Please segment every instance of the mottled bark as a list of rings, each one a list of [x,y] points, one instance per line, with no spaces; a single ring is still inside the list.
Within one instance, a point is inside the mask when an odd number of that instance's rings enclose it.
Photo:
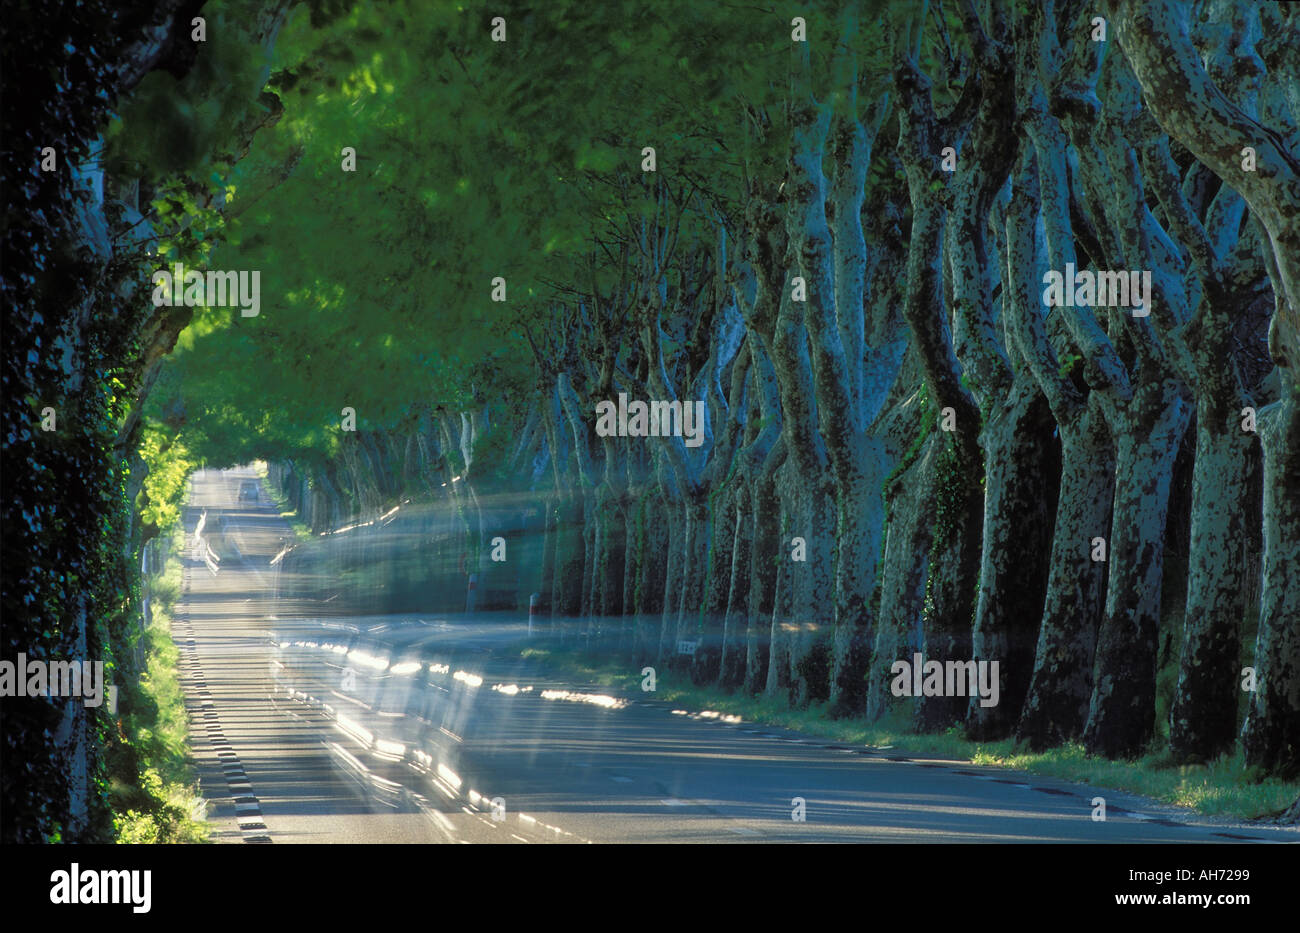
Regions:
[[[953,207],[948,216],[945,247],[953,294],[955,352],[985,419],[978,439],[983,450],[984,505],[979,588],[971,636],[975,661],[998,661],[1001,682],[998,705],[985,707],[977,696],[971,699],[966,726],[969,735],[983,739],[1002,738],[1012,729],[1029,683],[1044,591],[1045,556],[1050,535],[1051,503],[1046,500],[1055,478],[1046,475],[1053,461],[1050,419],[1035,375],[1004,342],[1004,333],[1012,330],[995,322],[995,287],[997,264],[991,260],[986,237],[995,195],[1003,188],[1017,153],[1018,136],[1013,131],[1015,108],[1007,105],[1014,92],[1014,72],[1007,57],[991,53],[981,56],[973,77],[981,94],[968,141],[962,151],[963,166],[953,181]],[[1004,319],[1027,309],[1011,309],[1002,275]]]
[[[732,515],[728,566],[722,579],[726,589],[722,602],[723,611],[718,683],[725,688],[737,687],[745,680],[746,634],[749,623],[749,599],[754,540],[754,503],[750,488],[764,451],[759,447],[770,448],[779,432],[778,428],[764,423],[763,412],[776,404],[775,380],[758,340],[750,337],[745,347],[756,364],[747,372],[742,404],[744,419],[743,445],[737,453],[736,464],[728,481]],[[726,527],[719,523],[719,534],[726,534]],[[771,386],[765,399],[764,386]]]
[[[805,334],[792,301],[783,299],[770,354],[780,388],[781,406],[786,437],[786,461],[779,472],[778,485],[782,512],[789,520],[779,548],[783,567],[781,591],[783,598],[777,602],[779,621],[774,619],[772,661],[783,657],[789,665],[788,673],[777,677],[778,683],[789,677],[796,703],[807,702],[809,691],[800,668],[805,653],[811,646],[811,633],[832,627],[834,604],[833,534],[835,526],[828,457],[821,436],[814,430],[812,373]],[[791,561],[791,539],[801,537],[806,543],[806,560]],[[777,641],[784,642],[778,652]]]
[[[934,490],[935,528],[931,543],[922,626],[922,649],[926,658],[943,661],[970,659],[971,628],[980,563],[980,532],[982,521],[982,456],[976,441],[982,419],[978,409],[960,383],[960,368],[952,347],[947,314],[943,305],[943,241],[945,198],[938,161],[934,157],[949,134],[932,114],[929,81],[908,59],[897,68],[894,81],[901,95],[899,149],[905,165],[913,212],[904,313],[923,372],[931,403],[940,411],[951,408],[956,430],[944,433],[935,460],[936,479]],[[924,731],[942,728],[963,718],[965,698],[922,697],[916,706],[916,725]]]
[[[1177,381],[1154,374],[1137,386],[1132,402],[1123,411],[1113,411],[1109,420],[1117,438],[1116,483],[1111,533],[1108,543],[1109,574],[1106,607],[1099,633],[1094,674],[1094,689],[1083,739],[1088,752],[1111,758],[1132,758],[1142,754],[1154,731],[1157,630],[1159,624],[1166,520],[1173,463],[1191,412]]]
[[[853,445],[858,451],[853,460],[862,467],[846,470],[838,485],[836,508],[837,541],[835,577],[836,621],[833,634],[829,692],[832,716],[861,715],[866,709],[867,686],[866,678],[870,663],[873,626],[870,600],[877,583],[876,574],[884,536],[884,510],[881,489],[886,462],[882,445],[858,434]]]
[[[922,652],[926,660],[963,661],[972,658],[972,628],[980,570],[984,493],[980,480],[981,462],[963,457],[952,434],[940,440],[936,461],[934,496],[935,519],[922,621]],[[967,703],[965,696],[922,696],[916,705],[915,720],[918,731],[937,731],[959,721],[965,716]]]
[[[787,664],[792,703],[801,707],[815,698],[825,698],[830,690],[826,672],[821,672],[821,682],[809,682],[819,674],[808,667],[809,654],[816,640],[830,637],[832,629],[829,608],[834,604],[834,557],[833,553],[834,503],[832,483],[827,476],[810,476],[798,468],[795,457],[789,457],[778,474],[777,484],[783,513],[788,519],[778,547],[777,557],[783,571],[773,628],[773,659],[779,655],[774,643],[780,637]],[[795,560],[795,538],[803,538],[802,560]]]
[[[1238,407],[1215,406],[1207,400],[1198,400],[1196,446],[1191,524],[1191,550],[1188,574],[1183,643],[1178,681],[1170,717],[1170,750],[1179,762],[1205,762],[1228,750],[1236,738],[1238,700],[1240,689],[1240,621],[1244,612],[1247,485],[1253,436],[1241,430]]]
[[[1279,305],[1278,352],[1292,367],[1300,365],[1300,247],[1300,160],[1282,136],[1231,101],[1209,78],[1188,34],[1186,7],[1171,0],[1110,0],[1109,5],[1120,47],[1142,87],[1143,98],[1162,127],[1243,196],[1268,231],[1281,284],[1287,300]],[[1241,152],[1247,146],[1256,151],[1256,171],[1243,171]],[[1241,51],[1254,55],[1248,44]]]
[[[1230,185],[1241,185],[1239,160],[1211,203],[1189,196],[1165,137],[1149,137],[1143,148],[1143,175],[1157,195],[1171,228],[1187,251],[1201,291],[1190,324],[1176,332],[1173,344],[1196,392],[1197,438],[1191,510],[1191,539],[1182,653],[1170,724],[1170,748],[1176,761],[1206,762],[1232,747],[1239,694],[1239,626],[1246,599],[1247,492],[1255,438],[1240,428],[1240,410],[1246,401],[1239,380],[1244,368],[1234,338],[1234,325],[1243,318],[1265,275],[1258,248],[1267,249],[1267,234],[1251,244],[1254,225],[1240,238],[1245,203]],[[1207,102],[1221,119],[1239,106],[1238,119],[1257,120],[1260,83],[1265,67],[1252,48],[1261,36],[1257,8],[1217,2],[1207,6],[1208,20],[1200,32],[1201,57],[1215,84],[1235,103]],[[1199,61],[1153,62],[1149,57],[1156,44],[1185,55],[1190,48],[1164,10],[1154,8],[1150,22],[1138,23],[1129,10],[1124,14],[1125,52],[1148,96],[1167,93],[1170,79],[1209,89],[1211,84]],[[1153,110],[1170,132],[1186,113],[1187,102],[1152,100]],[[1161,37],[1137,35],[1132,31],[1160,25],[1174,31]],[[1273,197],[1265,185],[1246,181],[1256,200]]]
[[[1009,735],[1017,723],[1033,673],[1039,624],[1042,617],[1048,568],[1047,559],[1052,539],[1056,453],[1053,447],[1053,423],[1034,376],[1026,373],[1017,378],[1005,404],[993,410],[981,436],[986,466],[980,582],[972,638],[973,659],[999,663],[999,703],[985,707],[979,697],[972,697],[966,722],[967,735],[980,740],[1000,739]]]
[[[1061,460],[1051,547],[1042,546],[1049,563],[1032,670],[1015,735],[1036,750],[1054,746],[1082,734],[1092,690],[1091,674],[1098,626],[1105,595],[1105,562],[1091,560],[1091,541],[1107,534],[1113,495],[1115,462],[1098,391],[1088,395],[1074,364],[1060,365],[1060,358],[1074,347],[1061,314],[1045,313],[1041,303],[1038,272],[1049,249],[1036,229],[1040,213],[1056,231],[1058,247],[1071,221],[1057,178],[1047,178],[1045,200],[1041,198],[1037,148],[1023,155],[1005,217],[1004,264],[1005,325],[1009,349],[1036,381],[1058,426]],[[1064,161],[1051,163],[1064,173]],[[1045,103],[1040,87],[1037,105]]]
[[[1292,387],[1274,409],[1260,412],[1264,449],[1264,502],[1265,532],[1264,577],[1255,657],[1256,689],[1252,695],[1242,739],[1248,763],[1275,774],[1293,777],[1300,772],[1300,624],[1300,587],[1295,569],[1300,566],[1300,465],[1300,393]]]
[[[906,660],[910,663],[914,653],[922,649],[921,625],[934,529],[934,508],[933,487],[939,442],[933,433],[918,441],[920,453],[911,463],[904,462],[895,478],[886,487],[885,496],[889,509],[879,588],[880,599],[871,665],[869,670],[866,714],[869,721],[878,719],[897,706],[911,702],[899,700],[892,695],[890,667],[895,661]]]
[[[883,509],[879,489],[887,469],[882,447],[866,433],[867,413],[880,405],[888,380],[867,378],[864,306],[869,262],[862,221],[865,184],[874,139],[888,108],[888,97],[883,97],[864,122],[858,119],[856,60],[851,52],[857,27],[855,11],[849,9],[843,19],[844,40],[835,53],[845,108],[834,117],[829,98],[821,102],[814,99],[807,45],[797,48],[798,63],[792,84],[791,147],[788,172],[789,238],[809,294],[802,311],[816,405],[816,456],[826,460],[833,483],[836,545],[831,620],[817,618],[816,626],[832,621],[828,694],[834,716],[860,713],[865,705],[864,676],[868,662],[871,624],[869,602],[882,540]],[[835,168],[829,186],[823,170],[828,148]],[[883,370],[888,358],[878,354],[873,362]]]
[[[1107,562],[1092,559],[1092,539],[1107,536],[1114,492],[1114,448],[1096,395],[1076,419],[1060,423],[1061,472],[1046,591],[1032,677],[1015,736],[1036,752],[1081,737],[1085,725],[1093,686],[1092,673],[1097,634],[1105,599]]]

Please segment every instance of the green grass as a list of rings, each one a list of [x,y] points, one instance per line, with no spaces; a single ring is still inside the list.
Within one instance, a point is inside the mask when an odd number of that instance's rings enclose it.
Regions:
[[[179,677],[179,653],[170,631],[172,610],[181,592],[181,563],[179,558],[182,536],[178,532],[162,571],[150,579],[153,622],[140,636],[145,652],[145,667],[138,682],[120,685],[118,739],[110,766],[110,798],[113,804],[117,842],[135,844],[207,842],[208,832],[202,811],[203,805],[189,747],[189,724]]]
[[[965,738],[957,726],[942,733],[920,734],[912,731],[908,713],[900,711],[869,724],[861,720],[829,719],[827,704],[813,704],[804,709],[791,709],[783,698],[759,696],[694,685],[685,677],[660,671],[655,697],[695,711],[711,710],[852,745],[893,748],[912,757],[930,757],[1019,770],[1137,794],[1207,815],[1251,819],[1276,817],[1300,796],[1300,782],[1266,779],[1260,782],[1245,765],[1240,751],[1208,765],[1174,766],[1166,752],[1154,752],[1130,763],[1088,757],[1081,745],[1072,744],[1040,753],[1018,751],[1013,740],[980,743]],[[627,665],[564,648],[525,648],[520,654],[604,687],[621,687],[630,693],[640,693],[641,674]]]
[[[1300,782],[1287,782],[1274,779],[1256,781],[1252,769],[1247,768],[1240,750],[1207,765],[1175,765],[1166,752],[1153,752],[1131,762],[1115,762],[1088,757],[1081,745],[1074,744],[1039,754],[1017,753],[1009,740],[989,747],[971,760],[978,764],[994,764],[1131,792],[1208,815],[1253,819],[1277,816],[1300,796]]]
[[[550,666],[560,668],[568,675],[580,677],[595,685],[604,686],[623,686],[636,687],[639,682],[639,678],[635,683],[628,679],[626,668],[584,654],[573,650],[527,647],[520,652],[521,658],[538,660]]]
[[[270,496],[280,511],[280,517],[287,521],[298,539],[303,541],[311,540],[313,536],[308,526],[301,520],[296,509],[291,508],[287,498],[268,480],[268,471],[265,463],[258,463],[257,471],[262,481],[262,487]]]

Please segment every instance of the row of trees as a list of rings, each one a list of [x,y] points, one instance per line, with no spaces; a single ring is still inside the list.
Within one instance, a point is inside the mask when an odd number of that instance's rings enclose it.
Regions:
[[[1233,747],[1244,715],[1247,760],[1271,771],[1293,772],[1300,715],[1296,428],[1297,187],[1294,13],[1279,4],[1062,3],[954,3],[817,7],[795,21],[723,8],[659,13],[631,4],[502,13],[505,22],[387,7],[355,13],[340,70],[321,64],[341,34],[304,29],[274,84],[303,98],[245,159],[228,267],[273,269],[284,304],[260,320],[228,322],[177,362],[177,390],[185,399],[216,450],[292,459],[318,531],[414,494],[450,498],[471,517],[487,497],[528,488],[548,502],[545,573],[537,585],[554,615],[581,619],[602,646],[693,668],[698,679],[828,703],[836,715],[882,715],[893,706],[889,667],[898,658],[999,660],[1003,683],[997,707],[946,696],[909,700],[920,728],[962,723],[973,737],[1017,736],[1036,749],[1075,739],[1109,758],[1138,755],[1154,738],[1162,631],[1179,646],[1167,739],[1178,761],[1206,761]],[[597,435],[596,405],[619,397],[706,403],[704,442]],[[1047,307],[1044,272],[1150,272],[1146,307]],[[271,378],[226,385],[237,352]],[[1167,573],[1168,542],[1184,527],[1188,544]],[[702,647],[688,663],[676,643],[700,638]],[[358,413],[360,431],[340,428],[345,406]]]
[[[1256,629],[1244,738],[1248,760],[1274,772],[1294,772],[1300,712],[1298,467],[1296,17],[1286,6],[1222,0],[1027,4],[979,0],[811,5],[789,14],[719,5],[459,3],[218,0],[194,10],[170,0],[125,9],[86,3],[56,28],[33,14],[5,23],[13,72],[50,77],[30,94],[5,96],[5,174],[29,224],[5,223],[5,634],[8,656],[109,657],[125,680],[139,545],[174,519],[186,469],[265,458],[299,479],[296,500],[318,531],[414,497],[450,498],[472,536],[486,503],[546,503],[542,594],[555,615],[580,619],[601,645],[679,664],[676,642],[702,638],[695,676],[875,717],[889,710],[888,664],[905,657],[999,659],[1003,679],[997,708],[936,696],[913,701],[918,726],[1022,737],[1037,748],[1077,737],[1105,756],[1135,755],[1153,738],[1160,633],[1180,633],[1169,741],[1180,760],[1205,760],[1232,746],[1241,716],[1242,619]],[[104,838],[108,784],[98,749],[114,746],[104,713],[5,705],[5,838]],[[246,318],[230,307],[152,306],[151,274],[180,260],[190,268],[260,271],[261,314]],[[704,443],[597,435],[596,404],[619,397],[705,402]],[[1151,310],[1043,306],[1042,274],[1077,269],[1151,271]],[[1187,526],[1188,547],[1168,568],[1169,530]]]

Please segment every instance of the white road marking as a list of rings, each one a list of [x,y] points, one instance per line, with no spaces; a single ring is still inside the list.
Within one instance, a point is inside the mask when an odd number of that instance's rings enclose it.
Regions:
[[[430,808],[425,811],[449,833],[453,832],[455,828],[453,823],[439,811],[435,809]]]

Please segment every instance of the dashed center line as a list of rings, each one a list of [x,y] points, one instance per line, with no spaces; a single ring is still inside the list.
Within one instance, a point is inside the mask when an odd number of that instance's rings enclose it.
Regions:
[[[272,839],[264,820],[259,800],[254,793],[241,761],[224,734],[214,699],[207,686],[198,653],[194,630],[186,609],[181,609],[173,623],[173,638],[185,659],[199,699],[197,710],[191,712],[191,726],[196,731],[202,727],[216,752],[217,763],[227,782],[229,793],[234,802],[235,818],[245,843],[270,844]],[[184,590],[188,592],[190,580],[190,568],[186,566],[183,575]]]

